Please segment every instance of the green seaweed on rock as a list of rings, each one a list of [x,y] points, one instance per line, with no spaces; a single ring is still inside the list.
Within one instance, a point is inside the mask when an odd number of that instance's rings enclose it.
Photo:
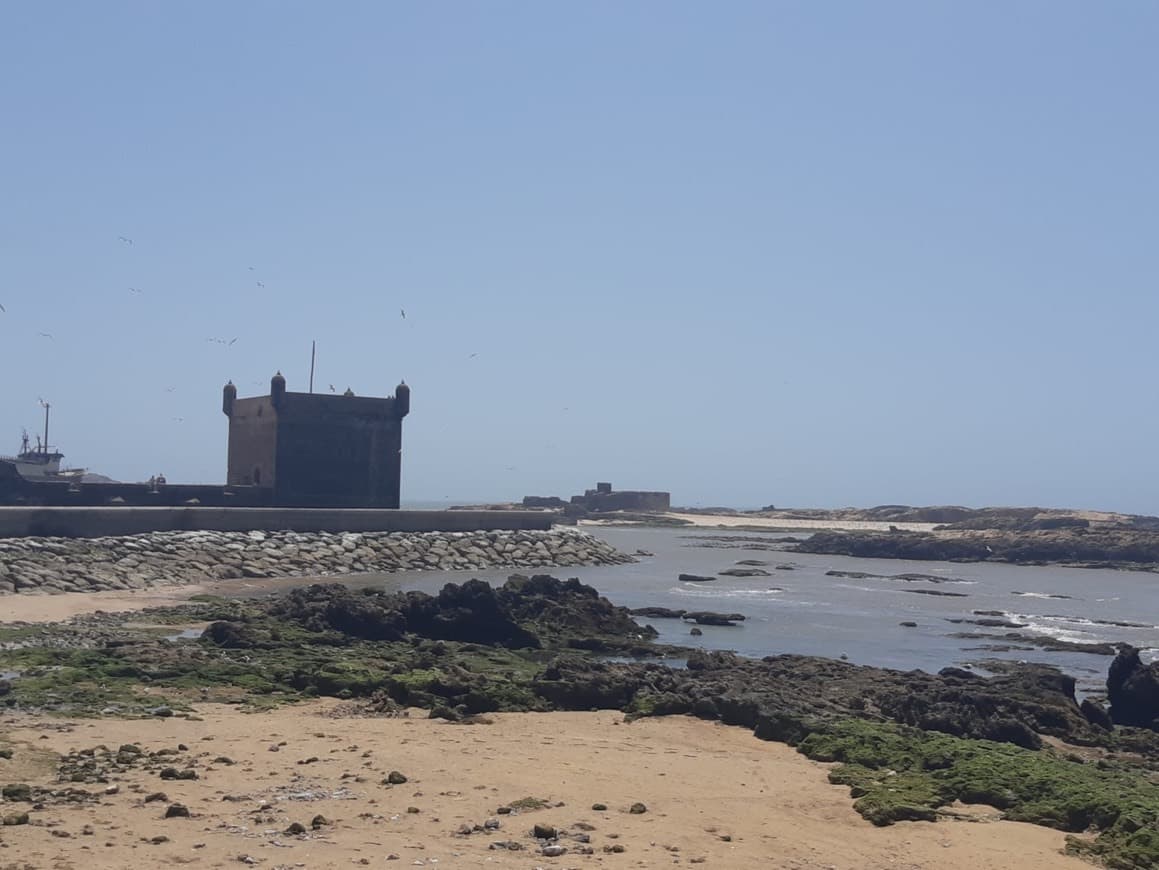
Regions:
[[[939,809],[955,801],[989,805],[1001,810],[1005,819],[1032,823],[1079,835],[1068,838],[1068,851],[1092,857],[1113,868],[1159,868],[1159,786],[1147,778],[1114,765],[1087,762],[1075,756],[1065,756],[1049,748],[1029,750],[1008,744],[962,738],[900,726],[855,719],[832,723],[806,737],[797,749],[814,760],[840,763],[829,773],[830,782],[849,786],[856,810],[875,825],[886,825],[905,820],[934,820]]]

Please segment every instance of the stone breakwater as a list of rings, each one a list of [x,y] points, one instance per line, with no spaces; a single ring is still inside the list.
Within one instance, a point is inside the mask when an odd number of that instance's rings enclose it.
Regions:
[[[570,528],[547,531],[326,533],[274,532],[162,532],[131,536],[84,539],[43,537],[0,540],[0,594],[47,594],[120,590],[231,579],[337,575],[415,570],[477,570],[493,568],[531,569],[627,563],[633,559],[593,536]]]

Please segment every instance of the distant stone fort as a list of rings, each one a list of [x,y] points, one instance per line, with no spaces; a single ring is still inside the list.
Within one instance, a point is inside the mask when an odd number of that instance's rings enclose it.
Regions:
[[[671,497],[669,492],[657,491],[614,491],[610,482],[599,482],[594,489],[587,489],[583,495],[572,496],[569,503],[557,497],[525,496],[522,502],[523,506],[529,508],[571,508],[589,512],[626,511],[665,512],[670,510]]]
[[[227,483],[223,485],[169,483],[160,475],[144,483],[88,482],[77,475],[47,474],[31,479],[21,474],[15,461],[0,461],[0,505],[49,506],[165,506],[323,508],[400,508],[402,421],[410,411],[410,388],[403,382],[389,398],[358,397],[349,390],[342,394],[288,393],[285,378],[278,372],[271,380],[269,396],[238,398],[236,386],[230,381],[224,388],[222,409],[229,419]]]
[[[400,503],[402,420],[410,411],[410,388],[402,382],[391,397],[380,398],[355,396],[349,389],[344,394],[288,393],[285,379],[279,372],[271,379],[270,395],[238,399],[236,386],[229,381],[223,391],[223,411],[229,419],[227,486],[268,490],[271,503],[278,506],[398,508]]]

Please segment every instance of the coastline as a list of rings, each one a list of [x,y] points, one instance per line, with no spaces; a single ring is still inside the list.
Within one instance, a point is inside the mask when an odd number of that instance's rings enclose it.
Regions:
[[[1115,726],[1145,726],[1156,717],[1139,688],[1152,674],[1134,650],[1120,651],[1107,676],[1107,704],[1076,696],[1076,679],[1040,663],[985,661],[982,675],[967,665],[902,671],[833,659],[831,651],[748,657],[682,645],[680,638],[630,619],[632,613],[578,579],[512,575],[500,586],[494,578],[416,576],[424,589],[403,592],[380,578],[367,584],[334,582],[336,577],[250,577],[187,585],[79,594],[10,596],[12,602],[28,602],[0,628],[0,785],[7,785],[1,814],[20,830],[4,830],[4,840],[33,843],[45,828],[60,827],[62,806],[103,804],[102,789],[141,768],[132,807],[167,826],[185,823],[156,816],[161,808],[143,800],[150,785],[206,821],[197,831],[207,833],[245,826],[258,847],[295,848],[290,841],[316,845],[337,835],[328,822],[304,828],[314,817],[279,817],[271,797],[192,793],[197,808],[170,793],[218,775],[220,767],[254,775],[246,783],[285,780],[283,800],[299,800],[327,757],[347,750],[325,742],[326,731],[303,719],[295,735],[314,734],[307,755],[275,759],[295,766],[267,770],[255,756],[294,712],[328,703],[344,718],[439,721],[503,765],[520,767],[524,756],[506,754],[483,730],[508,715],[605,711],[604,731],[647,719],[682,721],[693,713],[698,727],[739,727],[815,762],[845,762],[817,768],[837,788],[837,800],[867,825],[956,824],[959,813],[1064,829],[1049,866],[1058,866],[1059,848],[1113,865],[1140,850],[1151,855],[1148,834],[1159,817],[1159,793],[1148,772],[1159,769],[1159,742],[1153,733]],[[552,858],[586,853],[587,818],[558,821],[570,834],[535,842],[526,829],[502,840],[477,818],[436,833],[449,837],[452,858],[471,856],[459,839],[484,845],[493,866],[498,858]],[[262,742],[232,754],[178,740],[174,745],[122,749],[157,726],[179,734],[211,715],[235,715]],[[353,787],[382,785],[382,771],[343,770],[323,801],[364,801],[373,820],[376,803],[406,792],[398,787],[383,795]],[[721,534],[667,533],[672,540],[643,559],[714,550],[704,561],[720,562]],[[101,738],[81,748],[92,752],[44,766],[53,731]],[[943,573],[851,576],[937,585],[974,582]],[[549,758],[534,770],[548,784],[579,770],[587,780],[599,777],[578,760],[558,772]],[[659,533],[607,532],[608,544],[629,553],[636,534],[650,551]],[[714,860],[709,845],[676,841],[679,858]],[[1109,766],[1096,766],[1084,754],[1052,747],[1053,738],[1097,751]],[[889,866],[889,855],[850,855],[848,866]],[[720,731],[698,735],[690,753],[701,756]],[[138,834],[135,842],[165,847],[169,833]],[[213,804],[269,800],[242,813]],[[716,789],[716,779],[696,766],[691,774]],[[735,540],[767,548],[766,538],[738,535]],[[343,730],[329,736],[367,749]],[[40,729],[34,741],[21,735],[30,722]],[[640,866],[660,865],[647,849]],[[752,765],[736,781],[750,785]],[[418,779],[412,798],[427,797]],[[714,856],[729,867],[733,852]]]
[[[29,783],[55,785],[55,754],[137,742],[143,751],[170,750],[165,763],[197,770],[198,780],[163,781],[144,765],[111,774],[94,802],[49,804],[44,824],[5,828],[8,857],[36,863],[50,859],[109,870],[141,864],[231,866],[245,854],[263,866],[350,867],[398,856],[399,866],[508,867],[670,867],[675,860],[713,867],[770,866],[805,868],[987,867],[996,870],[1089,869],[1087,862],[1063,854],[1064,833],[1024,823],[995,820],[997,812],[981,806],[951,808],[936,824],[909,822],[876,828],[852,810],[847,789],[827,782],[830,765],[811,761],[785,745],[757,740],[746,730],[682,716],[627,722],[615,712],[491,714],[488,724],[454,725],[413,710],[408,718],[358,717],[350,705],[327,698],[255,714],[227,705],[198,705],[198,719],[101,720],[48,724],[31,715],[5,716],[6,744],[17,749],[14,760],[0,762],[14,773],[17,764]],[[530,831],[537,824],[566,830],[564,858],[544,856]],[[498,808],[531,796],[548,802],[545,808],[498,815]],[[190,818],[163,818],[174,802],[189,809]],[[407,776],[405,785],[382,785],[391,769]],[[499,820],[498,830],[461,833],[490,819]],[[160,790],[167,799],[145,803],[143,797]],[[642,815],[627,812],[636,801],[647,805]],[[301,834],[285,833],[295,821],[305,829]],[[515,843],[523,849],[491,848],[495,843]],[[327,821],[314,830],[310,821],[319,814]]]

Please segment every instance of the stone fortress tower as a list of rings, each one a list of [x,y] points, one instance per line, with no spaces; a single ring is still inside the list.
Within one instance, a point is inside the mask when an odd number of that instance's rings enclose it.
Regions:
[[[229,419],[227,485],[272,489],[274,505],[286,507],[337,507],[398,508],[400,503],[402,420],[410,411],[410,388],[402,382],[391,398],[357,397],[349,389],[343,395],[287,392],[285,379],[279,371],[271,380],[270,395],[240,399],[232,380],[223,388],[223,411]]]

